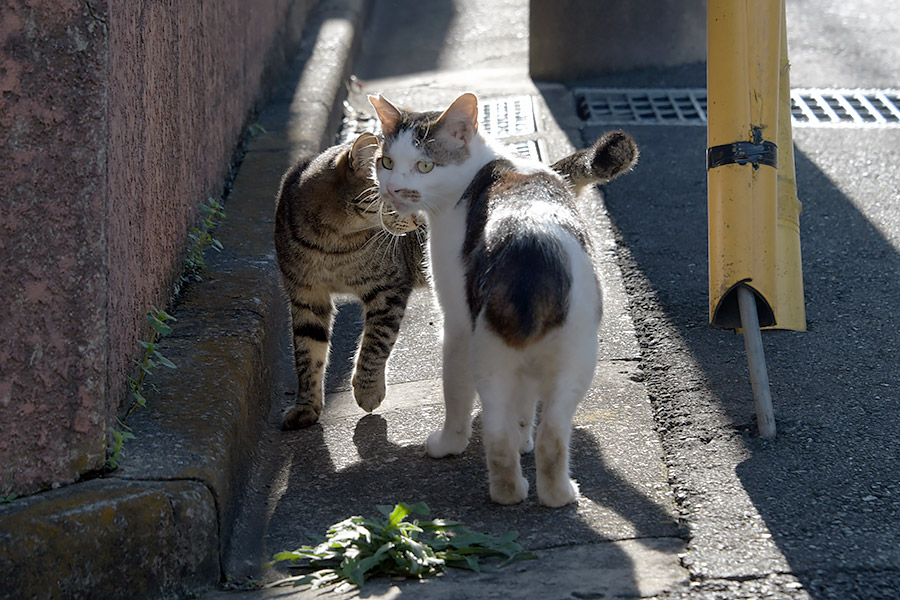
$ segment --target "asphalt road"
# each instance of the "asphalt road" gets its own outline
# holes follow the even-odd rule
[[[650,393],[676,499],[692,534],[685,563],[695,581],[711,580],[694,588],[713,597],[751,597],[746,584],[724,583],[793,573],[811,598],[896,598],[900,585],[900,412],[898,354],[900,327],[897,290],[900,285],[900,129],[849,129],[796,128],[794,137],[798,188],[804,211],[800,218],[808,333],[764,332],[764,343],[779,430],[778,439],[769,442],[751,435],[755,419],[741,336],[707,325],[706,216],[703,127],[645,127],[632,130],[644,152],[635,176],[606,192],[606,203],[617,233],[619,253],[642,353],[641,365]],[[788,2],[788,25],[793,87],[896,88],[900,79],[900,22],[896,13],[875,2]],[[610,75],[594,83],[610,86],[702,86],[702,69]],[[582,133],[585,143],[598,133],[590,128]],[[776,585],[779,594],[790,594],[791,587]]]

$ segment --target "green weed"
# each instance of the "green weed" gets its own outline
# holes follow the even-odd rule
[[[200,227],[193,227],[189,229],[188,236],[190,240],[188,254],[186,260],[184,273],[182,279],[186,281],[192,279],[196,281],[201,280],[201,273],[206,267],[204,255],[207,248],[211,247],[220,252],[224,246],[210,234],[215,227],[217,222],[225,217],[224,206],[213,198],[208,198],[207,203],[200,206],[204,214]]]
[[[147,401],[145,394],[148,385],[147,378],[159,366],[175,369],[176,365],[159,352],[159,340],[173,332],[170,323],[176,319],[164,311],[152,307],[146,316],[151,328],[150,341],[140,341],[139,344],[143,351],[140,359],[134,361],[136,368],[135,375],[128,378],[128,387],[130,398],[130,403],[122,419],[118,421],[118,427],[109,427],[110,441],[109,454],[105,467],[110,470],[117,468],[126,442],[134,437],[127,425],[127,421],[136,409],[146,407]],[[224,206],[213,198],[208,198],[206,203],[199,206],[204,215],[199,226],[190,228],[188,234],[189,242],[187,255],[181,281],[201,280],[201,273],[206,267],[204,256],[206,249],[211,247],[221,252],[223,245],[210,234],[219,221],[225,217]]]
[[[449,567],[484,572],[491,571],[517,561],[536,558],[532,553],[524,551],[516,541],[518,534],[512,531],[497,537],[471,531],[460,523],[442,520],[406,521],[407,516],[413,513],[426,516],[431,512],[425,503],[407,505],[402,503],[395,506],[377,506],[384,518],[369,518],[354,516],[333,525],[328,529],[326,538],[314,546],[304,546],[294,551],[277,553],[267,567],[288,559],[304,572],[275,582],[266,587],[289,585],[310,585],[314,588],[345,582],[360,586],[369,578],[380,575],[422,578],[439,573]],[[497,566],[482,563],[483,559],[497,559]]]
[[[149,341],[138,342],[143,349],[142,359],[135,360],[136,376],[128,378],[128,385],[131,401],[127,410],[122,419],[118,421],[119,428],[110,427],[108,431],[111,439],[109,453],[106,463],[106,468],[112,470],[118,467],[126,442],[135,437],[127,426],[127,422],[134,410],[145,407],[147,403],[145,395],[146,378],[160,365],[174,370],[177,366],[159,352],[158,345],[160,338],[168,335],[173,331],[168,322],[176,320],[171,315],[153,306],[146,316],[151,329],[151,336]]]

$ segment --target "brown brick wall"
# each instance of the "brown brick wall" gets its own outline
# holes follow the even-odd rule
[[[222,0],[215,2],[138,1],[8,0],[0,8],[0,293],[0,495],[29,493],[52,484],[69,482],[105,462],[106,431],[124,396],[124,382],[139,339],[146,335],[145,314],[151,304],[164,307],[182,262],[187,228],[196,221],[198,205],[210,196],[218,198],[243,126],[264,88],[263,76],[298,33],[312,0]]]

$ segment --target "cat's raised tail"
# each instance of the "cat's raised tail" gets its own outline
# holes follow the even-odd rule
[[[639,151],[636,143],[628,134],[620,130],[607,132],[589,147],[578,151],[558,161],[551,166],[553,170],[567,177],[577,194],[587,185],[605,183],[633,169],[639,159]]]

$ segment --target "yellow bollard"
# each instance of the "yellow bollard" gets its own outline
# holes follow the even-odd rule
[[[785,23],[785,2],[781,1],[782,33],[781,37],[779,101],[780,105],[777,143],[779,150],[779,158],[777,176],[776,282],[776,322],[774,328],[806,332],[806,321],[801,258],[799,226],[799,217],[802,207],[797,194],[791,121],[790,79],[789,74],[790,66],[787,50],[787,35]]]
[[[708,130],[709,306],[710,322],[717,327],[741,329],[741,323],[736,290],[740,284],[750,288],[757,300],[760,326],[799,330],[806,330],[800,255],[799,224],[800,205],[796,191],[790,118],[789,70],[783,0],[708,0]]]
[[[784,0],[708,0],[708,146],[709,300],[710,321],[714,326],[743,330],[760,436],[775,437],[776,427],[760,333],[761,326],[806,330],[799,237],[800,204],[796,194],[790,115],[790,101]]]
[[[772,10],[777,0],[708,0],[708,185],[710,320],[716,326],[737,329],[741,326],[736,289],[739,284],[747,285],[757,298],[760,326],[775,325],[776,278],[775,273],[777,169],[776,139],[778,118],[780,15]]]

